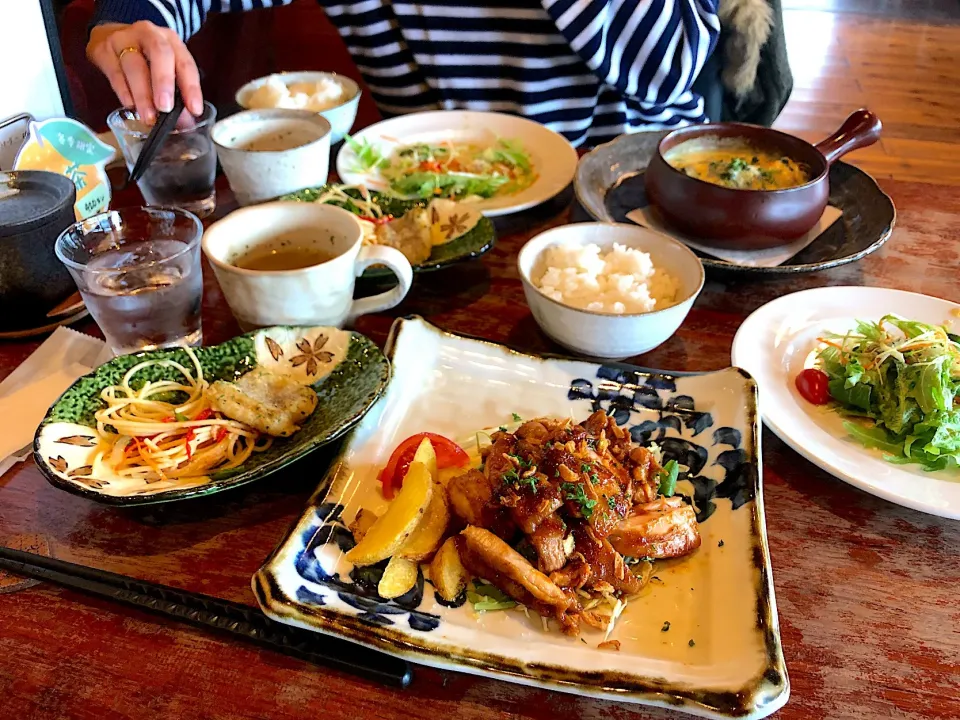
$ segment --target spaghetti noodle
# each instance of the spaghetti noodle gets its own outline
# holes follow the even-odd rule
[[[106,472],[130,479],[141,479],[148,483],[179,478],[205,475],[211,471],[235,468],[245,462],[253,452],[266,449],[271,441],[262,442],[260,433],[241,422],[227,418],[212,409],[206,391],[209,386],[195,353],[189,348],[184,348],[194,365],[195,373],[175,360],[149,360],[138,364],[128,370],[119,384],[106,387],[100,394],[106,406],[95,414],[100,442],[92,462],[94,475]],[[148,381],[135,391],[131,385],[132,378],[145,369],[158,366],[176,369],[183,377],[183,381]]]

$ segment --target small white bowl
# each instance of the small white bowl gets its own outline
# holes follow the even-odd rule
[[[337,73],[317,71],[302,71],[277,73],[250,81],[244,85],[236,92],[235,101],[244,109],[251,109],[246,101],[250,94],[273,77],[277,77],[288,85],[300,82],[318,82],[323,79],[331,79],[341,84],[349,98],[339,105],[316,113],[329,121],[332,128],[331,137],[331,144],[336,144],[351,130],[356,118],[361,92],[359,85],[353,80]]]
[[[276,109],[243,110],[218,122],[210,133],[221,165],[239,204],[243,206],[264,202],[304,188],[324,185],[328,180],[331,126],[325,118],[303,110]]]
[[[605,359],[622,359],[645,353],[659,346],[673,335],[684,320],[704,285],[705,277],[702,261],[688,248],[674,239],[638,226],[612,223],[577,223],[554,228],[532,238],[519,252],[518,265],[527,302],[535,319],[544,333],[559,344],[581,355]],[[650,312],[618,315],[574,308],[548,297],[533,284],[534,275],[544,270],[538,265],[543,252],[549,247],[558,243],[597,244],[605,253],[616,243],[648,253],[655,267],[664,269],[680,281],[679,302],[672,306]]]

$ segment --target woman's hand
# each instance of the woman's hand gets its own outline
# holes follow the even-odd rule
[[[169,112],[173,107],[175,82],[179,87],[187,110],[197,117],[203,113],[203,101],[197,66],[188,49],[174,30],[159,27],[147,20],[128,25],[122,24],[104,24],[93,28],[87,48],[87,56],[106,76],[122,104],[128,108],[135,107],[141,119],[148,124],[155,123],[157,112]]]

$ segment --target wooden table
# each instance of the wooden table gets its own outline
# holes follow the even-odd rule
[[[792,699],[776,718],[960,718],[960,524],[903,509],[863,493],[822,472],[766,431],[763,436],[767,519],[783,642],[792,686]],[[47,585],[0,596],[0,718],[138,718],[322,718],[326,720],[365,718],[637,718],[680,717],[667,712],[573,697],[455,673],[417,668],[411,689],[392,690],[218,636]],[[206,499],[129,511],[104,507],[52,488],[30,462],[0,478],[0,538],[21,533],[39,534],[59,558],[253,605],[249,578],[284,535],[322,474],[330,452],[319,452],[262,482]],[[888,245],[865,261],[823,273],[763,281],[732,277],[711,278],[679,333],[659,349],[634,361],[650,368],[704,371],[728,366],[733,335],[747,314],[773,298],[802,288],[845,284],[895,287],[960,301],[960,196],[949,187],[890,181],[882,184],[898,206],[898,225]],[[393,313],[362,318],[357,328],[382,344],[396,315],[418,313],[440,326],[537,351],[559,351],[538,330],[525,303],[515,265],[518,248],[535,233],[571,220],[570,193],[548,208],[501,224],[498,246],[482,260],[418,278],[407,300]],[[207,342],[221,341],[239,332],[208,272],[204,302],[204,329]],[[9,373],[39,342],[0,344],[0,377]],[[97,333],[89,320],[77,329]]]

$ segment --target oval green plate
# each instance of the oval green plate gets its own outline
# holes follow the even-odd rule
[[[449,242],[434,247],[429,258],[422,263],[412,266],[415,273],[439,270],[450,265],[480,257],[494,246],[496,239],[496,232],[492,221],[484,215],[473,228],[463,235]],[[370,191],[371,197],[375,198],[386,213],[400,217],[413,208],[426,206],[427,200],[411,200],[393,197],[377,191]],[[330,186],[323,186],[316,188],[308,188],[284,196],[280,199],[306,202],[315,202]],[[392,271],[382,267],[370,267],[361,276],[368,279],[392,276]],[[330,203],[354,212],[354,208],[342,203]],[[346,194],[360,194],[353,190],[346,190]]]
[[[364,416],[382,393],[390,378],[390,364],[373,342],[359,334],[328,327],[273,327],[242,335],[221,344],[195,350],[206,380],[233,380],[258,364],[312,386],[319,396],[318,406],[294,436],[275,439],[267,450],[253,454],[244,464],[231,470],[215,471],[208,476],[152,482],[95,475],[90,460],[97,446],[95,412],[104,406],[100,396],[105,387],[118,383],[129,369],[147,359],[170,359],[192,368],[190,357],[181,349],[151,351],[117,357],[77,380],[48,411],[34,437],[34,458],[44,477],[56,487],[98,502],[123,506],[157,503],[209,495],[260,479],[325,444],[340,437]],[[134,375],[134,388],[141,382],[183,377],[175,369],[155,365]]]

